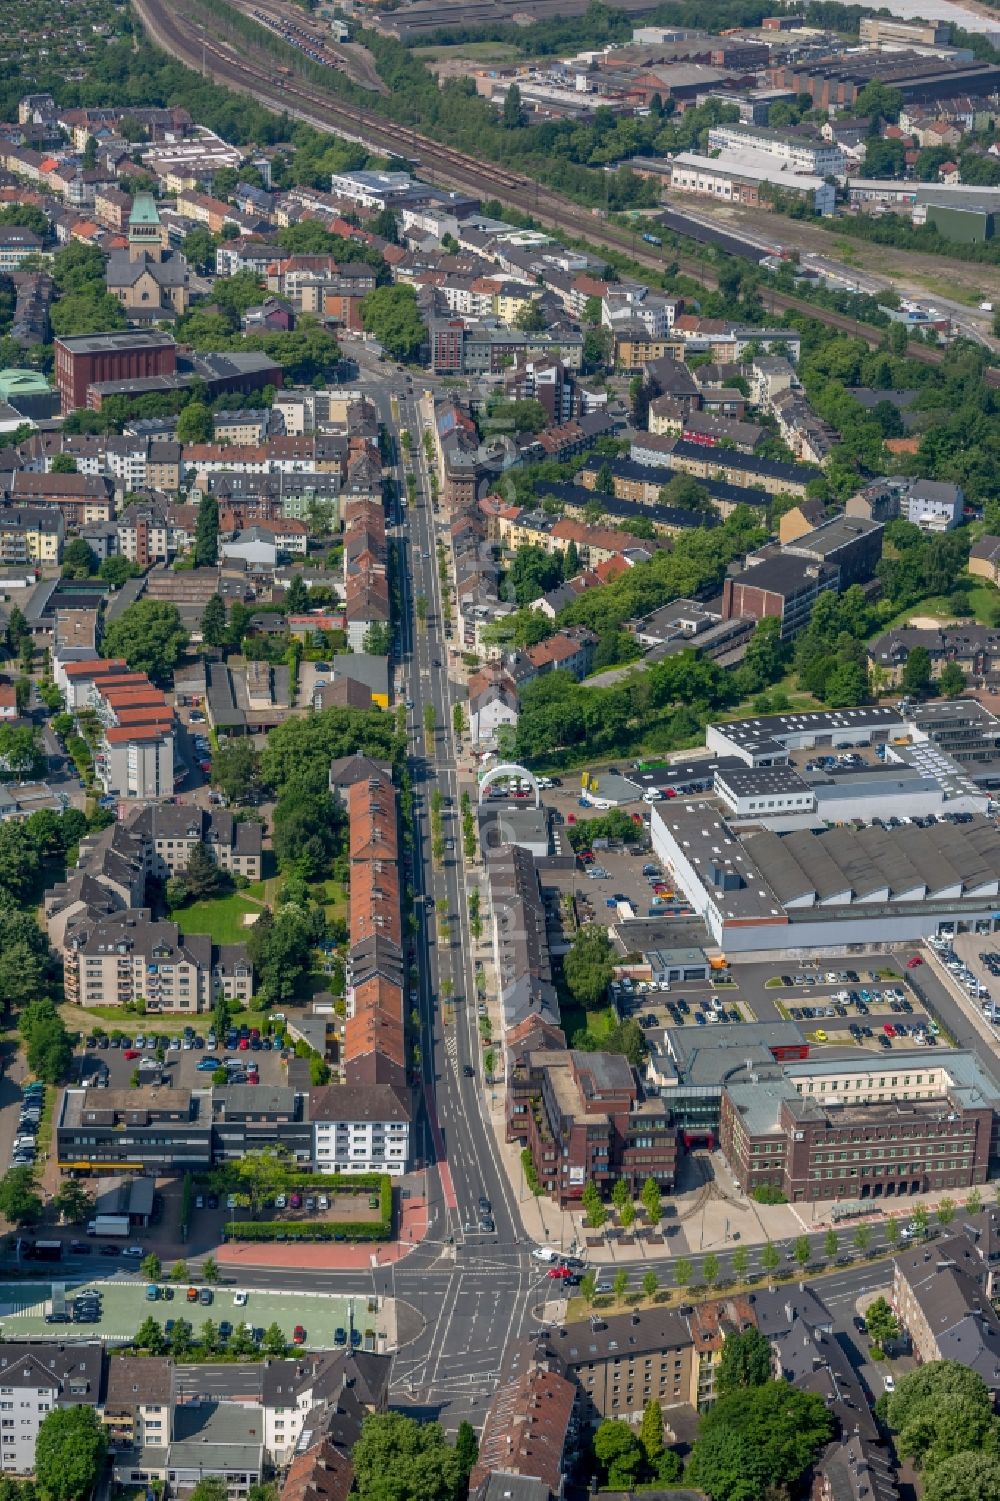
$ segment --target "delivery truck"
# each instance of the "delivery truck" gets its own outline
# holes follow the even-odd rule
[[[112,1238],[128,1238],[131,1233],[130,1219],[128,1215],[98,1214],[96,1218],[88,1222],[86,1229],[87,1235],[91,1237]]]

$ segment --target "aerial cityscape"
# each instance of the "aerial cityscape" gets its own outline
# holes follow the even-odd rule
[[[994,0],[895,0],[888,5],[617,0],[4,0],[0,23],[0,1501],[916,1501],[1000,1501],[1000,13]]]

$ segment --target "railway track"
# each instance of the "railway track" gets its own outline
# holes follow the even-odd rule
[[[637,238],[524,175],[494,163],[485,164],[464,152],[439,143],[419,131],[385,119],[359,105],[342,103],[296,77],[276,77],[274,64],[264,52],[252,51],[242,36],[224,40],[196,22],[197,1],[132,0],[151,40],[169,55],[235,91],[248,94],[264,106],[391,155],[414,157],[428,174],[443,185],[495,199],[533,217],[545,227],[587,240],[593,246],[622,253],[641,266],[661,272],[666,260],[710,290],[719,284],[712,268],[695,257],[665,250],[655,255],[637,245]],[[792,313],[815,320],[877,348],[882,344],[883,331],[835,311],[822,308],[792,294],[762,286],[761,298],[772,314]],[[911,343],[908,356],[928,365],[941,365],[941,351]],[[989,370],[985,377],[988,385],[1000,389],[1000,370]]]

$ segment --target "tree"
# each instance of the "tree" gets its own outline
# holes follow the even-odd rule
[[[659,1284],[657,1273],[651,1268],[644,1273],[642,1281],[643,1292],[647,1299],[651,1301],[655,1298]]]
[[[162,1266],[159,1256],[154,1253],[148,1253],[140,1263],[140,1273],[148,1282],[157,1282],[162,1275]]]
[[[731,1259],[733,1273],[737,1280],[742,1281],[746,1279],[749,1267],[749,1253],[746,1247],[740,1245],[734,1252]]]
[[[716,1391],[720,1397],[741,1389],[764,1386],[772,1377],[772,1357],[770,1344],[767,1338],[754,1328],[726,1334],[716,1374]]]
[[[900,1229],[898,1221],[894,1218],[890,1218],[885,1222],[884,1230],[886,1241],[890,1248],[893,1248],[897,1245],[900,1238]]]
[[[149,1315],[145,1318],[136,1331],[132,1339],[133,1346],[154,1355],[162,1354],[165,1345],[165,1341],[163,1328],[153,1316]]]
[[[617,1303],[621,1303],[624,1299],[628,1286],[628,1272],[621,1268],[615,1275],[613,1281],[613,1290],[615,1299]]]
[[[202,1264],[201,1275],[205,1283],[211,1286],[217,1284],[220,1279],[220,1268],[215,1258],[207,1255]]]
[[[228,1491],[226,1481],[220,1476],[203,1476],[194,1487],[190,1493],[188,1501],[227,1501]]]
[[[214,1353],[218,1348],[220,1340],[218,1327],[213,1320],[209,1319],[202,1324],[199,1336],[199,1344],[206,1353]]]
[[[580,928],[575,935],[571,947],[564,960],[564,974],[567,986],[574,997],[585,1009],[596,1007],[604,1001],[614,973],[615,960],[613,947],[605,929],[596,923]]]
[[[526,332],[539,332],[547,326],[545,316],[539,300],[535,298],[530,298],[522,302],[515,318],[515,324],[518,330]]]
[[[466,1482],[463,1458],[448,1444],[439,1423],[422,1422],[398,1412],[366,1414],[361,1432],[352,1452],[355,1489],[363,1501],[380,1501],[391,1496],[393,1501],[458,1501],[464,1493]]]
[[[202,444],[210,441],[213,435],[212,415],[208,406],[199,401],[189,401],[179,414],[177,421],[177,441],[183,445]]]
[[[685,1289],[691,1286],[694,1275],[693,1265],[690,1259],[686,1257],[678,1257],[673,1264],[673,1272],[675,1284],[679,1289]]]
[[[955,1361],[928,1362],[903,1377],[887,1404],[888,1421],[896,1436],[896,1452],[914,1460],[918,1468],[931,1472],[941,1463],[964,1451],[977,1450],[996,1454],[998,1449],[998,1421],[994,1415],[989,1389],[979,1373]]]
[[[640,1196],[641,1202],[646,1211],[650,1226],[655,1228],[660,1224],[662,1216],[662,1210],[661,1191],[655,1179],[648,1178],[644,1181]]]
[[[929,1225],[929,1216],[926,1207],[922,1204],[917,1204],[913,1211],[911,1221],[917,1234],[921,1237],[925,1236]]]
[[[128,578],[138,576],[143,570],[126,558],[117,554],[105,558],[99,565],[98,574],[101,579],[108,583],[115,589],[120,589]]]
[[[281,1328],[276,1322],[272,1322],[265,1331],[261,1345],[263,1353],[274,1358],[284,1358],[287,1353],[287,1341]]]
[[[253,1217],[257,1219],[266,1201],[271,1201],[278,1193],[289,1190],[292,1174],[292,1162],[287,1152],[277,1147],[269,1147],[256,1151],[248,1152],[233,1162],[227,1164],[221,1175],[238,1194],[246,1196]]]
[[[36,1190],[32,1169],[27,1166],[17,1166],[10,1169],[0,1180],[0,1216],[18,1226],[33,1224],[42,1218],[43,1206],[41,1198]]]
[[[947,662],[942,670],[938,684],[941,694],[948,699],[954,699],[960,697],[966,686],[966,677],[956,662]]]
[[[839,1238],[837,1232],[831,1228],[825,1233],[824,1240],[824,1252],[828,1260],[834,1260],[837,1254],[839,1245]]]
[[[798,1266],[803,1269],[808,1265],[811,1255],[811,1249],[808,1236],[802,1235],[797,1238],[794,1245],[793,1252],[794,1258]]]
[[[35,1475],[38,1488],[46,1501],[80,1501],[92,1492],[102,1471],[107,1450],[107,1435],[94,1406],[82,1405],[56,1408],[46,1414],[38,1430],[35,1449]]]
[[[872,1232],[870,1226],[863,1224],[859,1224],[856,1228],[852,1237],[854,1245],[861,1254],[865,1254],[870,1247],[872,1238]]]
[[[946,1228],[953,1222],[955,1215],[955,1202],[951,1199],[945,1196],[940,1202],[936,1212],[938,1221],[941,1226]]]
[[[170,1337],[170,1348],[175,1357],[180,1358],[187,1354],[193,1346],[193,1330],[189,1321],[184,1318],[177,1318]]]
[[[778,1268],[781,1258],[780,1253],[771,1241],[767,1241],[761,1253],[761,1267],[767,1275],[772,1275]]]
[[[593,1451],[606,1475],[608,1488],[615,1490],[630,1490],[637,1479],[643,1460],[643,1450],[640,1439],[626,1421],[606,1418],[598,1427],[593,1437]]]
[[[170,1281],[176,1284],[189,1281],[189,1274],[186,1260],[176,1260],[171,1269],[170,1276]]]
[[[710,1288],[714,1288],[719,1279],[720,1271],[719,1257],[714,1253],[710,1253],[704,1257],[702,1265],[702,1275],[706,1284]]]
[[[194,559],[197,566],[211,567],[215,565],[218,559],[219,512],[217,499],[211,495],[204,495],[199,504],[196,525],[194,548]]]
[[[713,1501],[759,1501],[768,1486],[794,1490],[833,1431],[833,1421],[821,1397],[797,1390],[785,1382],[771,1380],[762,1385],[740,1389],[720,1398],[702,1417],[698,1438],[693,1446],[689,1468],[690,1481],[711,1495]]]
[[[98,571],[98,561],[96,555],[84,539],[77,537],[68,542],[64,548],[62,568],[62,576],[69,579],[83,579],[91,577]]]
[[[200,901],[214,896],[230,882],[230,877],[213,859],[204,843],[199,841],[192,845],[186,866],[167,882],[167,899],[171,906],[181,905],[186,901]]]
[[[932,673],[930,655],[925,648],[918,646],[910,649],[901,677],[901,686],[905,694],[916,696],[923,694],[930,685]]]
[[[66,1076],[72,1060],[72,1044],[64,1024],[52,1002],[46,999],[33,1001],[22,1010],[18,1025],[19,1033],[25,1041],[28,1064],[32,1072],[47,1083],[57,1084]]]
[[[255,799],[261,787],[260,755],[248,738],[242,737],[237,739],[231,739],[214,753],[212,764],[212,783],[230,803],[243,804]]]
[[[459,1425],[456,1435],[455,1446],[456,1453],[461,1461],[463,1472],[466,1479],[474,1466],[478,1457],[478,1444],[474,1428],[467,1420],[463,1420]]]
[[[309,596],[306,584],[300,573],[295,573],[292,578],[286,591],[284,604],[288,615],[301,614],[307,609],[309,602]]]
[[[612,1190],[611,1195],[612,1203],[619,1212],[629,1200],[630,1196],[630,1190],[627,1182],[624,1178],[620,1178],[615,1181]]]
[[[85,1223],[93,1212],[95,1201],[93,1196],[78,1180],[66,1179],[53,1200],[53,1204],[64,1223],[79,1225]]]
[[[210,647],[219,648],[227,644],[228,630],[225,605],[221,596],[214,593],[208,600],[202,613],[200,625],[203,642]]]
[[[152,680],[162,686],[168,685],[174,668],[180,660],[187,643],[187,633],[175,604],[156,599],[140,599],[126,609],[106,630],[102,648],[106,657],[123,657],[132,670],[146,672]]]
[[[867,1310],[865,1318],[867,1330],[874,1343],[884,1348],[889,1341],[898,1338],[900,1332],[898,1320],[885,1297],[881,1296],[874,1300]]]
[[[593,1272],[588,1272],[583,1275],[580,1284],[580,1294],[584,1301],[588,1307],[592,1305],[596,1294],[597,1278]]]
[[[511,83],[504,98],[502,122],[505,129],[515,129],[521,126],[523,122],[523,113],[520,89],[516,83]]]
[[[640,1427],[640,1440],[647,1464],[655,1467],[664,1452],[662,1411],[658,1402],[651,1400],[645,1405]]]
[[[64,475],[78,473],[78,465],[76,459],[70,454],[59,452],[53,458],[49,467],[49,473]]]
[[[373,334],[391,358],[400,361],[416,359],[427,335],[417,300],[415,291],[410,285],[378,286],[365,297],[362,303],[362,320],[366,331]]]
[[[1000,1494],[1000,1456],[987,1453],[961,1452],[941,1462],[927,1475],[923,1490],[924,1501],[995,1501]]]

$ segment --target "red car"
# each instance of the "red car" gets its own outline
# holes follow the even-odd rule
[[[249,1038],[239,1038],[238,1049],[245,1051],[250,1049],[250,1042]]]
[[[562,1265],[550,1267],[547,1274],[549,1278],[558,1279],[565,1279],[571,1276],[571,1271],[569,1267]]]
[[[912,969],[916,968],[922,965],[923,963],[922,957],[918,955],[913,955],[907,962],[907,968]]]
[[[883,1030],[886,1035],[891,1038],[895,1037],[896,1033],[895,1027],[890,1023],[886,1022],[883,1026]]]
[[[663,796],[667,799],[671,799],[676,798],[677,794],[676,789],[669,787],[663,789]]]
[[[133,1048],[125,1050],[123,1055],[126,1060],[132,1061],[140,1057],[139,1051]]]
[[[306,1332],[303,1326],[296,1325],[293,1332],[293,1343],[297,1345],[304,1344],[306,1337]]]

